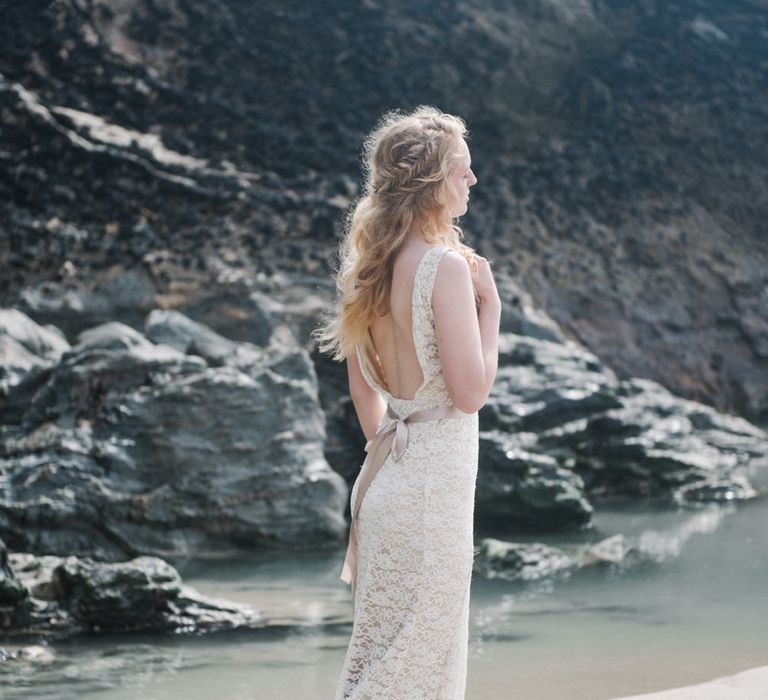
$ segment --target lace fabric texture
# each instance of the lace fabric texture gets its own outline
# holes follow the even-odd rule
[[[334,700],[464,700],[466,684],[470,585],[473,559],[474,498],[478,464],[478,413],[411,424],[408,445],[398,462],[388,456],[367,491],[359,512],[357,576],[352,634]],[[436,245],[427,250],[416,269],[412,302],[413,338],[424,379],[413,399],[396,398],[378,384],[361,358],[360,364],[367,383],[381,393],[398,415],[405,416],[418,409],[452,405],[443,377],[437,349],[431,297],[438,265],[448,246]],[[351,490],[350,503],[355,504],[359,477]]]

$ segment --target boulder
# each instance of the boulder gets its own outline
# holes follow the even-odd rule
[[[581,528],[590,524],[593,508],[586,496],[582,479],[571,470],[561,467],[554,456],[527,451],[499,431],[483,431],[480,443],[481,464],[476,487],[476,520],[479,529],[496,532],[508,530],[528,530],[545,531]]]
[[[200,633],[236,629],[260,629],[272,626],[272,622],[249,606],[210,598],[183,584],[177,570],[161,559],[149,556],[141,556],[128,561],[112,563],[97,562],[88,558],[47,556],[40,557],[27,553],[14,553],[9,556],[9,562],[25,592],[24,598],[16,603],[15,616],[6,615],[0,627],[7,637],[47,634],[59,637],[80,634],[141,632],[146,633]]]
[[[0,445],[0,475],[10,487],[0,497],[0,530],[13,550],[47,554],[65,553],[112,561],[139,555],[217,556],[244,548],[291,548],[338,547],[347,532],[343,515],[348,493],[343,481],[323,459],[324,417],[319,407],[315,372],[306,352],[286,335],[275,334],[275,344],[263,349],[226,340],[232,352],[211,360],[154,342],[127,326],[111,323],[86,331],[41,381],[19,421],[2,429]],[[170,316],[174,328],[193,329],[199,337],[217,338],[215,334],[177,315]]]
[[[534,581],[545,577],[568,572],[576,563],[560,549],[539,543],[520,543],[506,542],[492,538],[484,538],[476,545],[473,571],[487,579],[497,578],[513,581]]]
[[[592,354],[572,341],[504,333],[500,337],[500,365],[492,392],[480,413],[480,466],[477,479],[475,519],[481,534],[498,536],[516,532],[577,530],[589,527],[595,505],[608,499],[646,497],[684,505],[694,502],[744,500],[757,494],[750,481],[751,471],[768,460],[768,435],[742,418],[727,415],[700,403],[679,398],[651,380],[634,379],[620,380]],[[314,353],[322,380],[320,393],[327,420],[326,456],[351,486],[359,470],[363,445],[348,393],[344,368]]]
[[[714,477],[692,483],[679,488],[675,493],[675,497],[680,503],[703,502],[723,502],[747,500],[755,497],[758,493],[745,476],[736,474],[730,477],[720,478]]]
[[[156,305],[157,283],[143,266],[132,264],[131,260],[127,259],[110,265],[101,264],[92,269],[86,264],[82,270],[76,265],[74,278],[58,279],[52,275],[38,283],[19,289],[13,300],[14,304],[39,322],[53,324],[71,338],[86,330],[105,323],[118,321],[138,329],[144,318]],[[68,227],[54,217],[45,226],[46,235],[51,236]],[[102,230],[98,237],[105,238]],[[88,233],[84,230],[83,235],[87,237]]]
[[[0,539],[0,608],[6,608],[16,605],[27,596],[28,592],[26,588],[16,577],[9,565],[8,560],[8,552],[2,539]]]
[[[544,440],[545,444],[566,449],[573,455],[575,468],[583,477],[591,494],[659,497],[681,501],[690,500],[694,491],[699,495],[695,499],[714,501],[751,498],[756,493],[749,481],[749,473],[768,458],[768,435],[761,429],[738,417],[719,413],[711,407],[675,396],[663,387],[649,380],[631,379],[620,382],[616,390],[622,406],[591,417],[563,435]],[[729,489],[711,488],[712,483],[732,483]]]
[[[325,417],[326,440],[324,450],[325,456],[336,472],[343,476],[350,490],[362,466],[365,456],[365,437],[360,427],[355,408],[349,393],[348,374],[345,364],[334,361],[326,355],[322,355],[315,349],[311,356],[315,366],[318,379],[318,394]],[[349,516],[349,502],[346,511]]]
[[[584,571],[597,568],[609,570],[614,573],[627,572],[638,568],[658,565],[677,557],[685,543],[692,535],[703,532],[710,532],[719,525],[724,516],[723,510],[695,513],[669,528],[660,530],[646,529],[637,534],[627,536],[620,532],[594,542],[561,544],[556,546],[539,542],[513,542],[490,538],[484,538],[475,545],[473,572],[486,579],[497,579],[519,582],[533,582],[541,579],[568,578]]]
[[[153,342],[168,345],[183,353],[193,354],[204,358],[210,366],[220,366],[224,364],[227,357],[233,355],[238,344],[225,338],[204,325],[193,320],[178,311],[156,309],[149,314],[146,320],[145,331],[147,335]]]
[[[44,384],[36,393],[23,418],[28,425],[40,426],[50,422],[60,426],[73,426],[80,420],[93,420],[98,424],[107,417],[103,413],[119,404],[121,397],[145,386],[165,382],[175,376],[189,376],[206,371],[207,365],[201,358],[185,355],[170,347],[147,342],[123,347],[99,347],[97,342],[92,347],[87,342],[65,353]]]
[[[164,613],[170,610],[170,605],[178,598],[181,591],[181,579],[177,572],[168,564],[159,558],[143,556],[126,562],[107,564],[69,556],[53,570],[53,585],[58,591],[58,600],[86,630],[114,630],[137,629],[143,630],[156,628]]]
[[[697,500],[723,501],[750,498],[756,493],[749,480],[751,471],[768,460],[768,434],[744,419],[723,414],[700,403],[678,397],[650,379],[619,379],[590,353],[570,341],[559,342],[505,333],[500,338],[500,365],[493,391],[481,414],[481,458],[484,466],[478,478],[478,518],[489,516],[496,522],[524,522],[538,526],[585,524],[590,507],[585,502],[618,497],[649,497],[681,503]],[[535,510],[520,500],[532,478],[543,477],[533,493],[563,493]]]
[[[202,357],[210,367],[219,367],[227,364],[245,369],[252,366],[262,364],[266,362],[264,349],[247,342],[236,342],[228,339],[212,330],[205,325],[191,319],[178,311],[158,310],[151,311],[146,320],[145,329],[148,338],[157,343],[163,343],[183,353]]]

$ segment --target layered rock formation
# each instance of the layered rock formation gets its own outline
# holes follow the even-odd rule
[[[114,321],[81,332],[72,346],[55,326],[42,327],[17,310],[0,310],[0,356],[5,369],[0,387],[0,483],[0,532],[15,553],[0,560],[0,605],[4,628],[15,633],[246,629],[263,626],[254,612],[184,592],[172,567],[154,556],[221,557],[245,549],[338,547],[345,540],[349,490],[362,458],[362,442],[348,395],[341,366],[328,373],[322,393],[306,352],[277,328],[265,346],[234,341],[176,311],[154,310],[147,316],[143,333]],[[749,473],[768,464],[768,441],[764,432],[741,419],[680,398],[649,380],[619,380],[593,355],[566,338],[555,323],[530,307],[530,299],[509,281],[502,285],[505,302],[498,380],[481,416],[481,468],[478,476],[476,517],[480,536],[581,529],[590,525],[594,506],[611,497],[650,497],[661,500],[726,502],[754,497]],[[533,543],[506,543],[485,537],[478,545],[478,575],[525,581],[572,572],[590,564],[610,561],[624,567],[653,557],[631,545],[602,543],[570,553]],[[335,472],[322,455],[327,425],[332,427],[326,450]]]
[[[214,557],[243,548],[335,546],[347,531],[343,515],[347,488],[323,457],[324,418],[318,402],[316,376],[305,351],[277,333],[267,348],[231,341],[175,312],[157,311],[147,318],[147,336],[118,322],[102,325],[81,333],[76,344],[54,360],[41,357],[18,382],[6,381],[0,449],[0,474],[7,487],[0,496],[0,531],[11,550],[47,554],[79,554],[113,561],[141,554]],[[51,333],[15,311],[0,312],[7,339],[3,365],[18,368],[17,353],[34,353],[35,340]]]
[[[569,342],[561,343],[504,333],[500,346],[500,367],[492,398],[483,409],[481,427],[482,473],[478,481],[477,521],[485,529],[565,529],[589,523],[592,510],[589,500],[601,502],[614,497],[650,498],[677,502],[746,500],[756,494],[749,481],[749,473],[768,464],[768,438],[765,432],[741,418],[721,414],[706,405],[677,397],[651,380],[618,380],[595,356]]]
[[[239,549],[336,547],[344,542],[349,491],[363,460],[362,439],[344,380],[328,381],[322,396],[307,353],[279,334],[265,347],[231,340],[178,312],[155,310],[148,315],[143,333],[115,321],[81,332],[72,348],[53,327],[41,327],[17,310],[0,311],[0,336],[4,367],[10,368],[3,385],[0,476],[8,487],[0,496],[0,529],[11,549],[46,554],[69,553],[114,561],[138,555],[215,557]],[[477,487],[477,527],[490,533],[579,529],[590,524],[594,503],[610,497],[648,497],[677,502],[741,500],[755,496],[748,474],[768,459],[766,434],[743,419],[676,397],[650,380],[618,380],[595,356],[563,337],[555,324],[532,312],[520,290],[521,305],[508,304],[500,348],[500,367],[493,393],[481,413],[480,469]],[[37,359],[24,370],[22,360],[30,354]],[[526,330],[541,337],[519,335],[506,329]],[[324,457],[327,424],[332,432]]]

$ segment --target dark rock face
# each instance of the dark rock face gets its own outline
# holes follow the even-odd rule
[[[69,636],[75,634],[143,632],[196,633],[235,629],[257,629],[269,626],[271,622],[248,606],[211,600],[183,584],[177,571],[161,559],[145,556],[128,561],[109,564],[75,557],[37,556],[24,553],[14,553],[9,556],[0,542],[0,553],[9,560],[16,574],[0,572],[0,588],[6,588],[9,580],[24,593],[13,600],[0,600],[0,631],[7,635],[20,636],[26,635]]]
[[[739,417],[724,415],[705,405],[679,398],[651,380],[620,380],[593,355],[569,341],[562,343],[505,333],[500,338],[500,366],[493,392],[481,415],[481,469],[478,477],[476,518],[482,528],[497,532],[498,528],[554,530],[588,525],[594,501],[615,497],[647,497],[680,502],[721,502],[750,498],[756,494],[747,477],[756,469],[768,465],[768,434]]]
[[[335,1],[328,5],[288,2],[202,4],[197,0],[109,3],[96,0],[59,1],[10,4],[0,30],[1,195],[8,204],[0,219],[0,303],[24,309],[40,323],[54,322],[69,335],[113,319],[138,328],[154,307],[204,310],[209,318],[188,314],[231,338],[256,342],[210,323],[218,309],[248,314],[247,306],[218,292],[232,282],[270,277],[278,270],[325,279],[340,216],[357,193],[358,151],[362,136],[385,108],[429,102],[467,118],[479,182],[466,225],[470,240],[532,294],[534,301],[620,375],[653,378],[678,393],[754,419],[765,419],[768,402],[768,323],[764,309],[768,276],[768,239],[764,236],[766,139],[761,138],[768,111],[764,5],[757,0],[606,3],[600,2],[499,3],[494,0],[442,1],[436,4]]]
[[[508,448],[511,441],[501,432],[484,433],[481,439],[482,470],[479,474],[476,490],[476,520],[479,527],[493,531],[505,528],[544,531],[578,528],[590,524],[593,508],[587,498],[581,477],[570,470],[559,466],[557,460],[552,456]]]
[[[157,619],[181,593],[181,580],[177,572],[163,560],[151,557],[139,557],[127,563],[104,564],[68,557],[54,571],[54,585],[60,593],[60,601],[73,614],[80,624],[89,629],[110,630],[132,627],[142,629],[156,627]]]
[[[647,380],[625,380],[616,387],[621,407],[588,418],[582,425],[542,440],[551,447],[570,447],[575,459],[575,467],[584,477],[593,493],[656,496],[671,492],[675,498],[685,500],[702,500],[721,501],[748,498],[755,494],[744,475],[753,468],[765,464],[768,457],[768,437],[764,431],[737,417],[717,413],[707,406],[675,397],[659,385]]]
[[[164,316],[159,312],[148,319],[148,330],[173,343],[185,333],[181,349],[155,343],[131,328],[113,322],[89,330],[48,369],[32,392],[21,383],[10,389],[9,404],[24,409],[9,417],[0,446],[0,474],[9,486],[0,498],[0,530],[11,549],[45,554],[72,553],[113,561],[137,554],[219,556],[228,549],[246,548],[338,546],[347,529],[342,514],[347,493],[344,483],[323,458],[324,418],[318,403],[315,372],[306,352],[278,333],[266,349],[230,341],[176,313]],[[13,398],[20,390],[28,403]]]

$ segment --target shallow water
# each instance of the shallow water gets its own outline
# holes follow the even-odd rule
[[[527,585],[475,578],[472,582],[469,665],[467,700],[502,698],[599,700],[698,682],[768,663],[768,606],[765,595],[768,578],[768,500],[764,497],[744,504],[677,511],[672,509],[619,508],[597,512],[594,531],[569,538],[573,541],[596,541],[618,532],[642,540],[644,549],[655,551],[664,561],[623,572],[614,568],[585,570],[566,579]],[[185,582],[210,595],[251,604],[271,616],[299,617],[309,622],[304,631],[276,630],[265,633],[228,633],[197,637],[114,636],[85,639],[50,645],[55,657],[48,663],[11,662],[0,676],[0,695],[7,700],[89,698],[96,700],[210,700],[317,700],[332,698],[351,630],[350,588],[338,579],[344,551],[331,552],[222,563],[177,563]],[[549,538],[551,544],[567,544],[563,539]]]

